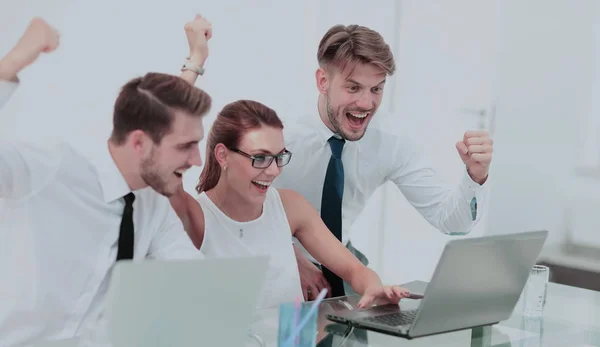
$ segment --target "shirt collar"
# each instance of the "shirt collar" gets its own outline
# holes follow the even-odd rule
[[[313,124],[310,125],[316,129],[317,136],[321,145],[324,146],[328,144],[328,140],[333,136],[337,137],[341,139],[340,135],[334,132],[326,126],[318,113],[317,112],[317,117],[313,117]]]
[[[104,147],[100,149],[92,161],[98,175],[98,179],[102,190],[104,202],[109,203],[121,198],[132,191],[131,190],[124,177],[118,168],[109,150],[107,142]]]

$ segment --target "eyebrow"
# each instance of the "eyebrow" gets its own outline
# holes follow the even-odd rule
[[[183,143],[181,143],[176,146],[180,147],[186,147],[190,145],[197,144],[199,143],[199,141],[193,140],[194,141],[190,141]]]
[[[345,80],[348,82],[353,83],[359,85],[360,85],[362,84],[350,78],[349,78]],[[385,77],[382,81],[377,84],[377,86],[378,86],[386,82],[386,78]]]
[[[257,149],[252,151],[251,153],[256,154],[262,154],[275,155],[283,153],[285,150],[286,152],[286,148],[284,148],[278,152],[279,153],[274,154],[270,151],[266,149],[264,149],[260,148],[262,149]]]

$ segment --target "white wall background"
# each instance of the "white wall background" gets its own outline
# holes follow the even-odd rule
[[[588,127],[597,98],[592,95],[595,82],[594,71],[598,68],[596,23],[600,17],[598,2],[585,0],[574,2],[533,0],[524,2],[512,1],[498,8],[498,69],[496,85],[497,115],[496,151],[494,161],[494,188],[491,211],[488,222],[489,232],[496,233],[527,229],[547,229],[551,231],[549,244],[560,242],[564,236],[566,209],[578,200],[587,199],[595,194],[588,190],[585,195],[577,194],[573,188],[580,183],[574,172],[575,166],[579,164],[586,140],[581,128]]]
[[[495,69],[493,2],[459,1],[402,1],[399,13],[395,51],[398,68],[396,79],[392,114],[384,121],[389,128],[410,128],[421,137],[423,149],[440,175],[450,184],[458,184],[464,173],[464,165],[457,154],[454,144],[463,137],[464,131],[477,129],[479,125],[478,110],[483,110],[488,116],[493,106],[492,82]],[[395,186],[390,184],[385,187],[382,206],[385,212],[381,245],[386,245],[378,268],[384,277],[404,282],[414,279],[428,280],[432,274],[440,253],[449,237],[442,234],[425,221],[407,202]],[[481,235],[485,232],[486,219],[484,218],[468,237]]]
[[[172,0],[167,2],[63,0],[2,0],[0,7],[0,55],[6,52],[16,41],[32,16],[42,15],[62,32],[61,50],[44,58],[21,75],[22,86],[1,114],[0,136],[43,141],[61,139],[76,143],[83,151],[93,151],[98,141],[104,141],[110,132],[112,106],[120,86],[132,77],[154,70],[176,74],[188,50],[182,26],[198,12],[212,20],[214,33],[205,77],[196,84],[210,92],[215,105],[205,125],[210,126],[217,112],[225,103],[241,98],[254,98],[276,109],[289,127],[294,118],[315,107],[314,74],[318,41],[330,25],[359,23],[380,31],[394,50],[399,71],[387,86],[384,104],[376,121],[391,127],[409,127],[423,136],[423,147],[441,175],[451,183],[459,180],[463,169],[454,147],[464,131],[479,126],[478,110],[484,110],[486,128],[493,126],[495,143],[491,210],[473,234],[516,232],[544,228],[551,231],[551,242],[559,242],[565,233],[565,214],[575,193],[578,180],[572,171],[587,155],[580,150],[587,141],[582,134],[598,113],[598,36],[600,13],[596,1],[509,1],[375,0],[377,5],[355,0],[314,0],[287,2],[272,0],[198,2],[189,0]],[[380,188],[354,227],[362,235],[353,241],[370,257],[372,266],[388,281],[402,282],[414,279],[429,279],[447,237],[439,234],[419,216],[392,185]],[[200,171],[198,167],[187,174],[184,182],[187,190],[192,191]]]
[[[591,106],[587,117],[587,121],[583,124],[582,129],[584,149],[581,158],[581,162],[580,166],[588,168],[594,168],[596,172],[596,176],[600,176],[600,142],[600,64],[593,64],[592,75],[592,83]],[[599,12],[598,5],[594,3],[591,9],[594,18],[592,25],[593,57],[594,62],[600,61],[600,32],[600,21],[595,20],[598,12]]]

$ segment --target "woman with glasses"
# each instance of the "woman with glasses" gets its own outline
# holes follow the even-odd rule
[[[356,292],[363,295],[358,305],[362,307],[375,303],[396,303],[403,297],[408,296],[408,290],[395,286],[383,286],[377,274],[359,261],[331,234],[317,212],[300,194],[289,190],[279,190],[269,187],[293,156],[284,146],[283,125],[275,111],[255,101],[242,100],[226,105],[216,118],[207,139],[207,158],[196,189],[199,194],[196,200],[182,190],[171,201],[196,246],[206,257],[231,257],[251,255],[268,254],[271,258],[267,276],[259,302],[260,309],[303,298],[298,268],[292,243],[292,236],[296,237],[317,260],[350,284]]]

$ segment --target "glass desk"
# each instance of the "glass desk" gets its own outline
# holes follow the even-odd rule
[[[600,346],[600,292],[593,291],[551,283],[549,282],[544,316],[540,318],[531,318],[522,316],[520,302],[516,307],[511,318],[496,325],[419,338],[411,340],[358,329],[353,330],[327,320],[324,316],[332,310],[341,309],[347,305],[356,306],[359,298],[355,296],[328,299],[322,303],[319,310],[317,347],[356,346],[421,346],[425,347],[434,346],[506,347],[510,346],[529,347],[554,346],[583,347]],[[277,337],[278,313],[276,308],[259,312],[251,329],[266,346],[277,346]],[[246,346],[260,346],[256,339],[248,338]]]

